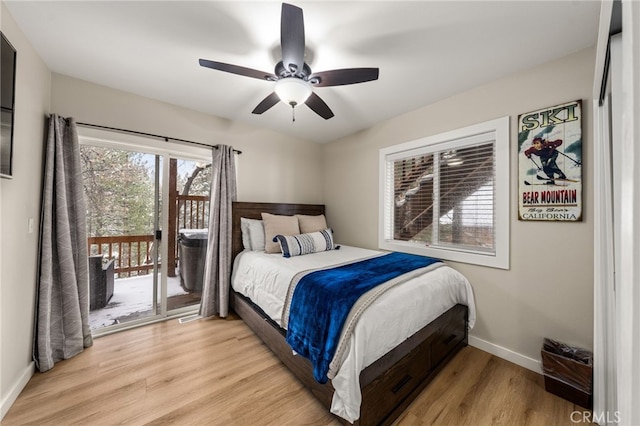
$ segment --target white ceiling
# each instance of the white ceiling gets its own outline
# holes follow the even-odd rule
[[[279,58],[280,3],[269,1],[250,2],[242,1],[4,1],[15,20],[52,71],[200,111],[317,142],[328,142],[369,127],[379,122],[499,78],[596,44],[600,1],[323,1],[291,1],[304,10],[308,63],[315,72],[339,68],[380,67],[380,80],[349,86],[315,88],[316,92],[333,110],[336,116],[326,121],[304,106],[296,107],[296,121],[292,123],[291,108],[281,102],[260,116],[251,114],[254,107],[273,90],[274,83],[235,75],[200,67],[197,59],[202,58],[272,72]]]

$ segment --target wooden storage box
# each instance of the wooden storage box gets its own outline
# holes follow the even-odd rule
[[[587,409],[592,409],[592,394],[581,390],[575,387],[547,375],[544,375],[545,390],[551,393]]]
[[[541,353],[545,384],[545,389],[549,392],[588,409],[592,409],[592,392],[593,360],[591,352],[583,349],[571,347],[546,338]]]

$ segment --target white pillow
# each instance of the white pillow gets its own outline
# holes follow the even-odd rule
[[[254,251],[265,251],[265,233],[262,220],[251,219],[245,218],[241,218],[241,227],[243,244],[244,248]]]
[[[331,229],[326,229],[321,231],[310,233],[288,236],[280,235],[276,235],[273,240],[278,242],[284,257],[290,257],[325,251],[332,250],[335,248]]]
[[[244,218],[240,217],[241,223],[241,227],[242,243],[245,250],[247,250],[245,249],[251,250],[250,230],[249,229],[249,219]]]

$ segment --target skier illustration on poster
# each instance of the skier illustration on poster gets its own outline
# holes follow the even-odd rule
[[[520,115],[518,120],[519,220],[554,221],[582,221],[582,159],[581,100],[571,102]]]

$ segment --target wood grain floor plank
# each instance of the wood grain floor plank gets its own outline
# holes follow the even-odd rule
[[[94,345],[72,359],[60,362],[49,372],[35,374],[2,421],[2,425],[99,425],[335,425],[339,424],[259,340],[241,320],[233,316],[226,319],[192,321],[184,324],[174,320],[129,330],[95,339]],[[397,426],[419,425],[572,425],[571,412],[584,410],[545,391],[541,376],[472,347],[463,349],[396,421]]]

